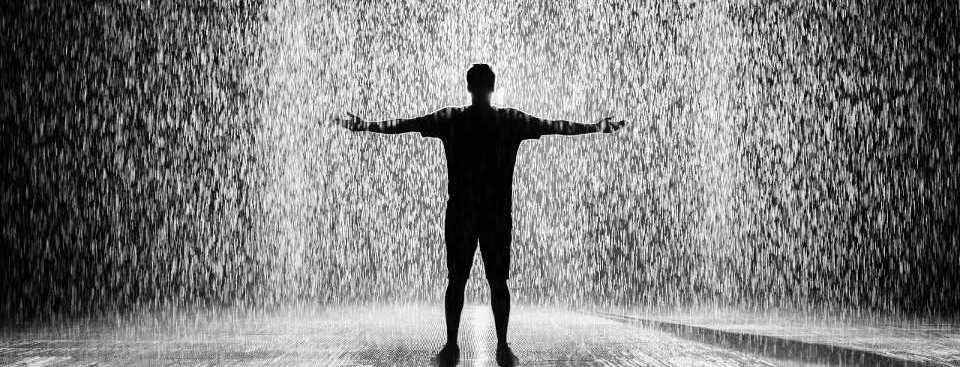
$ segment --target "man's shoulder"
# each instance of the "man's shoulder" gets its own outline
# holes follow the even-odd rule
[[[497,114],[503,119],[506,120],[515,121],[523,119],[527,115],[518,109],[510,107],[496,107],[495,109]]]
[[[441,111],[445,111],[451,113],[457,113],[465,111],[468,108],[465,106],[448,106],[440,109]]]
[[[446,106],[448,107],[444,107],[440,108],[434,112],[434,114],[443,115],[447,115],[457,113],[461,111],[460,107],[452,106]]]
[[[505,114],[513,114],[522,113],[522,112],[515,108],[511,107],[495,107],[495,109],[498,113]]]
[[[455,119],[462,115],[466,111],[466,107],[452,106],[447,106],[449,107],[444,107],[437,110],[432,114],[436,116],[440,117],[446,120]]]

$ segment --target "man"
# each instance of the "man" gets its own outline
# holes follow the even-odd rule
[[[464,291],[478,242],[491,292],[491,300],[498,342],[496,359],[499,366],[513,366],[517,361],[507,343],[507,330],[510,308],[510,298],[507,282],[510,259],[512,177],[518,149],[522,141],[549,134],[572,135],[595,133],[612,133],[624,125],[625,121],[614,121],[609,117],[592,124],[575,123],[561,120],[546,120],[530,116],[518,110],[491,106],[490,97],[495,88],[495,75],[487,64],[475,64],[467,71],[467,87],[472,96],[472,103],[469,107],[446,108],[421,117],[372,122],[366,121],[352,114],[337,119],[338,123],[354,131],[366,131],[390,134],[417,132],[423,136],[437,138],[442,141],[447,161],[449,197],[446,210],[445,235],[449,281],[445,296],[447,343],[436,356],[439,365],[454,365],[459,361],[458,330],[464,299]]]

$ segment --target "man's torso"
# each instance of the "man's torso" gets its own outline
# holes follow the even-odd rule
[[[517,132],[516,122],[508,110],[496,108],[480,108],[479,107],[453,108],[446,123],[448,131],[441,137],[446,157],[448,173],[449,208],[477,211],[477,214],[510,215],[513,173],[517,154],[522,139]]]

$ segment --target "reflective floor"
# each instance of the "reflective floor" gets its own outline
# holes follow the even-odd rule
[[[749,336],[757,343],[768,346],[779,343],[793,350],[795,356],[804,350],[819,354],[819,358],[809,357],[805,359],[844,361],[836,364],[875,365],[861,362],[868,358],[894,365],[960,366],[960,322],[955,318],[928,318],[904,316],[884,316],[872,314],[843,314],[835,310],[800,313],[780,310],[770,310],[766,312],[712,309],[699,311],[679,310],[672,312],[645,313],[627,310],[614,311],[603,315],[632,323],[670,330],[676,328],[668,325],[684,325],[677,334],[699,340],[705,334],[715,339],[725,336]],[[757,348],[740,342],[742,350]]]
[[[443,324],[440,306],[365,306],[317,309],[312,307],[264,313],[227,314],[212,312],[167,314],[157,313],[111,320],[73,322],[49,326],[4,330],[0,339],[0,365],[7,366],[421,366],[432,364],[432,357],[442,344]],[[510,332],[513,347],[523,366],[802,366],[813,365],[679,337],[677,333],[600,316],[559,309],[515,307]],[[495,340],[492,316],[487,307],[469,306],[464,311],[461,332],[462,366],[493,366]]]

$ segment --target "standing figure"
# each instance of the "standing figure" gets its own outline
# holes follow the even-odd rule
[[[464,291],[478,244],[489,284],[497,338],[496,360],[499,366],[512,366],[518,361],[506,342],[510,307],[510,296],[507,284],[509,274],[512,219],[512,177],[519,147],[524,140],[535,139],[547,134],[572,135],[595,133],[611,133],[624,126],[625,121],[615,121],[609,117],[590,124],[536,118],[515,109],[493,107],[490,100],[495,87],[495,74],[487,64],[475,64],[467,71],[467,89],[472,95],[472,105],[465,107],[444,108],[431,114],[414,118],[382,121],[366,121],[352,114],[336,119],[338,123],[352,130],[391,134],[418,132],[424,137],[437,138],[442,141],[447,163],[449,196],[446,209],[445,228],[448,280],[445,296],[445,314],[447,330],[447,341],[436,357],[439,365],[456,365],[459,359],[458,330],[464,299]]]

